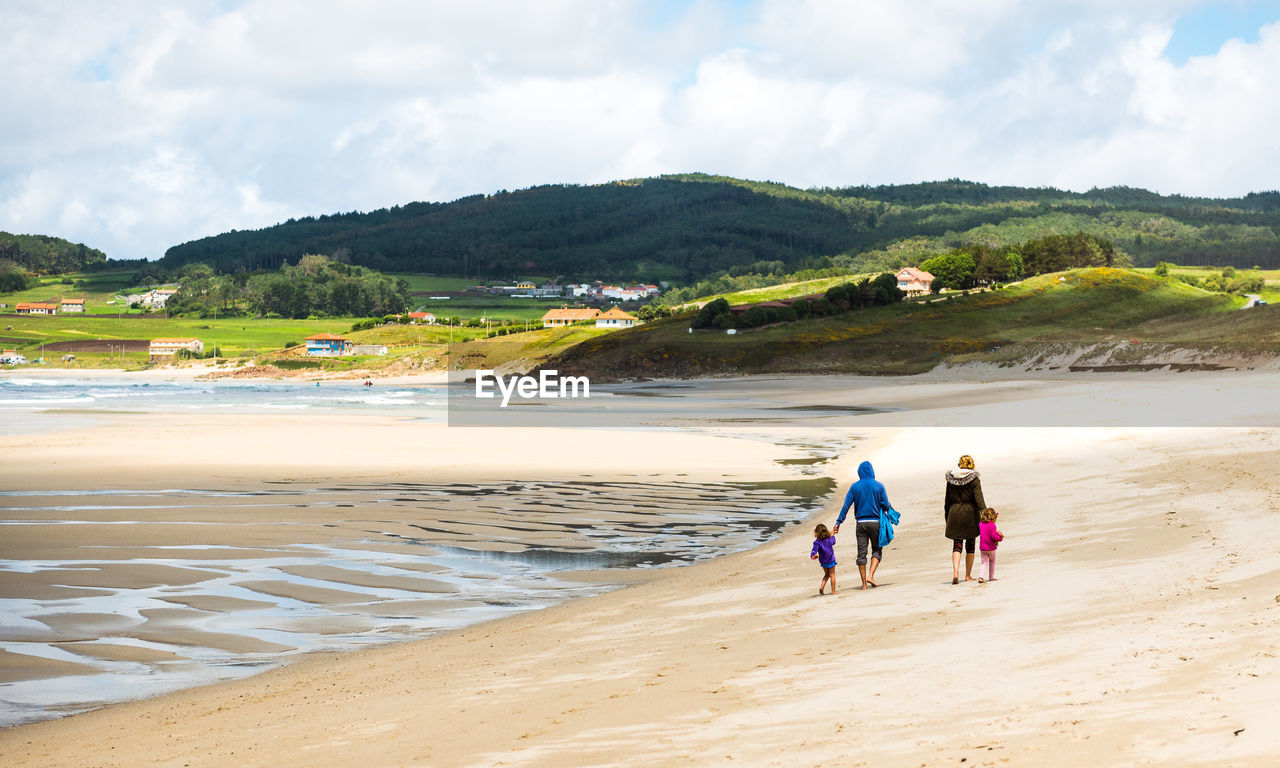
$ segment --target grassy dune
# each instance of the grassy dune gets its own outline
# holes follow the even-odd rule
[[[833,286],[848,282],[857,282],[868,275],[844,275],[797,282],[784,283],[772,286],[701,297],[685,304],[681,308],[695,308],[715,299],[723,298],[732,305],[759,302],[804,296],[824,292]]]
[[[1237,299],[1126,270],[1100,268],[1041,276],[1001,290],[926,302],[911,302],[745,331],[733,335],[707,330],[689,332],[689,314],[581,343],[549,363],[567,372],[606,379],[781,372],[844,372],[870,374],[905,374],[925,371],[944,361],[980,361],[1014,364],[1035,349],[1103,343],[1204,344],[1280,344],[1280,313],[1275,306],[1239,311]]]

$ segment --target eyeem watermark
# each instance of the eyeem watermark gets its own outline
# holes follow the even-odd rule
[[[501,396],[501,407],[507,407],[513,394],[523,399],[546,398],[590,398],[590,382],[587,376],[559,376],[558,370],[548,369],[539,371],[537,376],[517,375],[505,377],[498,375],[492,370],[477,370],[475,377],[475,398],[493,399]]]

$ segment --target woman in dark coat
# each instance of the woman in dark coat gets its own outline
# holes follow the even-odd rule
[[[965,554],[965,581],[973,581],[971,574],[974,559],[975,544],[979,533],[979,514],[986,506],[983,498],[979,475],[975,469],[972,457],[965,455],[960,457],[957,467],[947,472],[944,508],[945,536],[953,541],[953,584],[959,584],[959,570],[962,550]]]

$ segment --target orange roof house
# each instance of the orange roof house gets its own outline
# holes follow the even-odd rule
[[[542,318],[544,328],[566,326],[574,323],[590,321],[596,319],[601,313],[596,309],[576,309],[563,308],[548,310]]]
[[[595,318],[595,324],[597,328],[625,328],[634,326],[637,321],[636,317],[616,307],[609,308],[609,310]]]
[[[51,315],[56,314],[58,308],[58,304],[39,302],[20,302],[15,305],[15,312],[19,314],[30,314]]]
[[[930,292],[934,276],[926,271],[911,267],[905,267],[896,274],[899,289],[910,295],[916,295]]]
[[[64,298],[60,300],[60,310],[64,312],[85,312],[85,299],[81,298]]]

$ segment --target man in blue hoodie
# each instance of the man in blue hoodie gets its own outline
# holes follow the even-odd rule
[[[879,529],[881,512],[891,509],[884,486],[875,479],[873,467],[869,461],[863,461],[858,468],[859,479],[849,489],[833,530],[837,534],[852,504],[854,509],[857,543],[857,563],[862,582],[862,589],[876,586],[875,573],[882,557],[882,550],[880,544]],[[870,564],[868,568],[868,543],[871,549]]]

